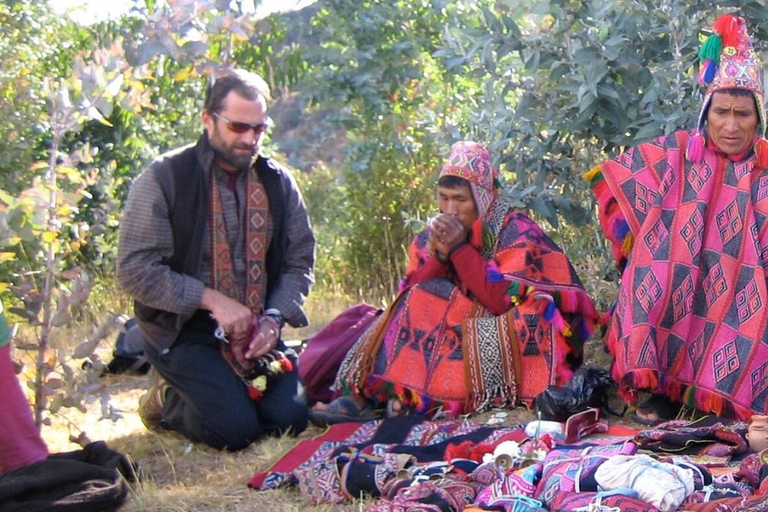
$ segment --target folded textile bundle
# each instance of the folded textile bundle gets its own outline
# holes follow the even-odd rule
[[[676,430],[668,431],[665,447],[674,441],[686,456],[659,453],[660,460],[636,451],[658,441],[652,431],[641,431],[613,425],[604,433],[590,435],[566,445],[562,436],[543,436],[537,439],[526,434],[522,426],[492,427],[472,421],[424,421],[420,416],[403,416],[360,424],[347,423],[333,426],[316,439],[302,441],[266,472],[255,474],[249,485],[262,490],[292,484],[313,504],[346,502],[364,495],[379,498],[368,510],[470,510],[537,511],[550,510],[615,510],[619,511],[720,510],[706,507],[730,506],[721,510],[768,510],[768,494],[759,488],[763,482],[768,492],[768,466],[764,466],[756,453],[744,459],[739,470],[737,460],[726,466],[727,458],[697,454],[712,452],[739,452],[741,443],[730,435],[741,432],[742,424],[712,420],[680,423]],[[736,498],[753,508],[736,508]]]

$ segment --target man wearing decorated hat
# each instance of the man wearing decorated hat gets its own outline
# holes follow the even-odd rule
[[[723,416],[747,419],[754,413],[768,413],[768,170],[768,143],[764,136],[766,130],[762,67],[749,37],[745,20],[732,14],[717,19],[713,32],[699,53],[702,62],[699,81],[708,86],[695,130],[676,132],[630,149],[587,173],[600,208],[599,218],[622,274],[618,299],[610,323],[606,341],[614,359],[613,374],[625,399],[636,404],[639,390],[651,391],[651,398],[636,409],[636,420],[650,424],[673,417],[681,402]]]
[[[398,297],[349,351],[337,375],[335,387],[341,396],[329,404],[315,404],[309,419],[319,425],[348,421],[364,421],[377,417],[373,410],[379,404],[387,404],[387,412],[392,416],[409,410],[430,415],[440,412],[447,416],[483,410],[493,405],[528,404],[550,384],[565,384],[582,361],[582,343],[589,337],[598,315],[566,255],[532,220],[509,205],[500,191],[501,186],[487,146],[474,142],[464,141],[455,143],[437,181],[437,215],[410,245],[410,261]]]

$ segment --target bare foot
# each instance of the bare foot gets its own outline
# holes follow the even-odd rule
[[[361,396],[355,395],[346,395],[359,409],[363,409],[367,404],[366,399]],[[314,406],[310,408],[310,411],[317,412],[326,412],[331,410],[329,404],[321,402],[317,402]]]
[[[659,423],[673,419],[678,415],[681,405],[673,402],[665,395],[655,394],[648,399],[636,408],[634,419],[641,424],[650,425],[655,425]]]
[[[400,415],[404,413],[404,408],[402,403],[399,399],[395,398],[391,398],[387,404],[387,417],[392,418]]]

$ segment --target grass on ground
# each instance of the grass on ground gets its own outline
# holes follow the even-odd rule
[[[70,451],[79,447],[68,440],[71,434],[77,434],[79,429],[85,432],[90,440],[104,440],[111,447],[130,456],[140,467],[142,478],[132,489],[126,511],[323,511],[347,511],[364,510],[370,500],[339,506],[310,506],[295,488],[260,492],[247,488],[246,483],[254,473],[268,468],[296,444],[297,439],[289,437],[267,438],[242,451],[234,453],[223,452],[190,442],[174,432],[151,433],[145,429],[137,414],[138,401],[147,385],[147,377],[112,375],[103,379],[111,398],[110,404],[122,413],[118,421],[100,420],[101,408],[98,399],[88,405],[86,413],[70,408],[54,419],[53,424],[43,428],[43,435],[52,452]],[[312,328],[301,330],[287,330],[285,339],[306,339],[352,303],[349,299],[313,294],[307,309],[312,313]],[[587,344],[585,364],[608,369],[609,358],[602,349],[602,341],[594,340]],[[506,425],[525,423],[534,419],[534,413],[522,408],[507,411]],[[101,359],[110,360],[113,335],[100,348]],[[307,439],[321,434],[322,430],[311,425],[298,439]],[[491,413],[476,416],[477,421],[485,422]],[[622,418],[622,423],[638,427]],[[74,333],[70,339],[79,339]]]

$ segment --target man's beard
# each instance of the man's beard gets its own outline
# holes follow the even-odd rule
[[[253,161],[258,151],[258,146],[240,146],[241,149],[246,149],[250,150],[250,154],[244,153],[235,153],[236,147],[227,147],[215,129],[213,134],[209,135],[209,140],[212,147],[217,158],[239,170],[244,170],[250,168]]]
[[[214,147],[214,150],[216,157],[239,170],[245,170],[251,167],[251,165],[256,155],[255,147],[250,155],[239,153],[237,154],[232,151],[219,149]]]

